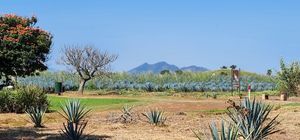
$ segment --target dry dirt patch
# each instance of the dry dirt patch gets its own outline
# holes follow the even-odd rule
[[[206,112],[202,110],[219,110],[226,109],[226,99],[198,99],[176,98],[172,97],[168,98],[151,97],[150,102],[136,107],[134,110],[139,118],[137,122],[130,124],[116,123],[108,121],[108,116],[113,112],[117,114],[120,113],[119,110],[99,111],[101,110],[94,111],[88,116],[89,123],[86,132],[91,135],[90,138],[94,139],[133,140],[139,139],[154,140],[167,140],[171,139],[186,140],[195,140],[192,130],[198,130],[204,133],[209,134],[208,124],[213,121],[219,123],[222,118],[226,118],[226,115],[217,115]],[[45,128],[39,129],[32,128],[33,125],[27,121],[28,119],[26,114],[0,114],[0,139],[58,139],[64,120],[60,117],[58,113],[55,112],[46,114]],[[279,113],[281,113],[279,119],[282,121],[279,127],[282,131],[271,136],[270,139],[280,140],[287,139],[296,140],[300,138],[300,107],[295,106],[293,107],[282,107],[274,111],[271,115],[274,116]],[[148,124],[146,118],[140,114],[152,108],[158,108],[164,110],[168,118],[165,126],[158,127]],[[141,97],[142,100],[147,100],[148,97]],[[182,115],[178,115],[178,112],[186,112]],[[293,102],[299,100],[293,98]],[[112,97],[103,97],[107,99]],[[276,101],[276,104],[282,102]]]

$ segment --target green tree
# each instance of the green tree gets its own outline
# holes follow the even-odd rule
[[[219,68],[221,69],[227,69],[227,66],[223,66],[221,67]]]
[[[286,92],[289,96],[293,95],[297,95],[297,91],[300,83],[300,66],[299,62],[293,62],[288,66],[285,64],[283,60],[282,61],[281,59],[280,64],[281,71],[278,72],[278,83],[279,87],[282,92]]]
[[[11,14],[8,14],[0,16],[0,75],[5,76],[7,81],[9,81],[11,76],[15,77],[20,76],[29,75],[36,71],[42,71],[48,69],[44,62],[47,60],[47,56],[50,51],[50,49],[52,42],[52,35],[48,32],[41,29],[35,26],[37,22],[37,17],[23,17]]]
[[[166,74],[170,74],[170,71],[168,70],[163,70],[159,73],[162,75]]]
[[[180,75],[184,73],[183,72],[182,70],[177,70],[175,71],[176,75]]]
[[[232,69],[236,69],[238,67],[235,65],[231,65],[230,68]]]

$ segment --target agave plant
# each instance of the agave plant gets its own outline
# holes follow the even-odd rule
[[[167,119],[164,115],[164,112],[157,109],[153,110],[151,110],[148,112],[143,113],[144,116],[147,117],[148,120],[150,124],[161,125],[163,125]]]
[[[122,113],[121,118],[123,122],[128,123],[133,121],[134,120],[133,115],[132,109],[134,108],[127,105],[123,106],[123,107],[121,111]]]
[[[62,113],[59,112],[68,122],[77,123],[84,119],[91,110],[86,107],[85,105],[81,104],[80,100],[78,100],[72,99],[74,100],[70,100],[66,101],[65,105],[61,105]]]
[[[65,103],[66,104],[61,106],[62,111],[61,115],[66,119],[67,123],[64,123],[64,129],[61,131],[63,132],[62,134],[66,139],[73,140],[79,140],[84,138],[83,132],[86,127],[87,123],[87,121],[83,119],[85,119],[87,115],[91,110],[89,109],[78,100],[69,100]]]
[[[222,122],[222,127],[220,133],[220,135],[217,128],[214,122],[210,125],[210,129],[213,140],[237,140],[238,138],[238,127],[235,126],[231,124],[227,127],[227,131],[225,128],[224,122]]]
[[[87,121],[85,121],[80,124],[76,124],[76,123],[69,122],[65,124],[64,122],[63,127],[64,125],[63,135],[66,139],[71,140],[80,140],[85,138],[85,135],[84,137],[83,132],[87,124]]]
[[[42,122],[43,124],[43,118],[46,111],[44,108],[40,107],[31,107],[25,111],[29,116],[31,120],[34,124],[34,127],[43,127]]]
[[[237,140],[238,138],[238,127],[232,124],[231,124],[227,126],[225,126],[223,120],[222,123],[221,131],[218,130],[215,123],[214,122],[210,124],[210,128],[211,136],[213,140]],[[203,135],[205,135],[207,138],[208,136],[203,133],[202,134],[199,130],[198,132],[193,130],[194,131],[192,131],[198,140],[202,140]]]
[[[229,117],[230,117],[234,124],[239,124],[239,132],[241,136],[245,139],[252,140],[257,140],[264,139],[268,136],[279,131],[279,130],[275,128],[277,127],[279,123],[276,119],[278,118],[278,115],[268,121],[268,117],[273,107],[273,106],[259,102],[258,103],[255,99],[251,101],[247,98],[245,98],[240,107],[230,109],[229,108],[227,113]]]

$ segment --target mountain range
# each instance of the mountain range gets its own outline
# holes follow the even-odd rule
[[[159,73],[164,70],[168,70],[172,72],[174,72],[178,70],[187,71],[195,72],[199,72],[208,71],[208,69],[204,67],[195,66],[195,65],[179,68],[178,66],[171,64],[166,63],[168,62],[161,61],[163,62],[154,63],[156,64],[151,64],[145,63],[132,69],[127,72],[132,73]]]

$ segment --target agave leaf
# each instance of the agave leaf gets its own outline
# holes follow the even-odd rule
[[[197,133],[195,130],[192,130],[192,131],[198,140],[202,140],[201,135],[202,134],[198,131]]]
[[[214,140],[237,140],[238,136],[238,126],[237,126],[230,124],[226,127],[223,121],[222,122],[220,134],[217,128],[215,123],[214,122],[208,127],[210,127],[211,135],[213,139]]]

